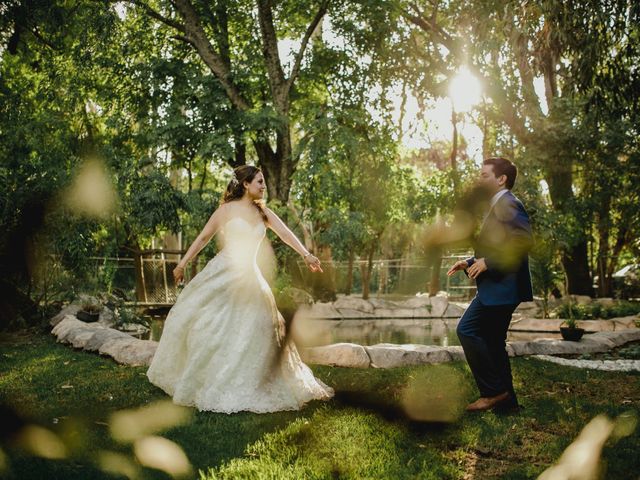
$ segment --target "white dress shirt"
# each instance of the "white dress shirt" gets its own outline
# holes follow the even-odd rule
[[[501,196],[505,194],[508,190],[507,188],[503,188],[503,189],[497,192],[492,198],[490,202],[490,207],[489,212],[497,202],[501,197]]]
[[[504,188],[499,191],[491,198],[490,203],[490,207],[486,213],[483,218],[482,225],[483,226],[491,211],[500,198],[509,190],[506,188]]]

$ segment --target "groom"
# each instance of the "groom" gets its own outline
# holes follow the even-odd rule
[[[448,272],[448,276],[462,270],[477,283],[477,294],[461,318],[457,328],[457,333],[480,393],[480,398],[466,407],[466,411],[484,411],[492,409],[509,410],[518,408],[505,341],[512,314],[520,302],[532,300],[532,289],[528,261],[528,252],[533,244],[529,218],[520,200],[511,193],[517,174],[517,168],[510,160],[500,157],[493,157],[485,160],[481,169],[479,183],[492,196],[489,207],[476,241],[474,257],[456,262]]]

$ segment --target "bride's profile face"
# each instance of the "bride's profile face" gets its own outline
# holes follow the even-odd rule
[[[263,198],[266,186],[263,174],[259,171],[251,182],[244,182],[247,193],[252,200],[255,200]]]

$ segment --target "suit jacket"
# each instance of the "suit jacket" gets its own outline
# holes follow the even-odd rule
[[[529,218],[520,200],[507,190],[499,199],[490,211],[483,224],[474,244],[474,257],[467,259],[468,267],[472,265],[476,258],[484,258],[488,269],[476,278],[477,287],[477,294],[481,303],[485,305],[498,305],[517,304],[524,301],[532,300],[532,287],[529,269],[528,253],[533,244],[533,240]]]

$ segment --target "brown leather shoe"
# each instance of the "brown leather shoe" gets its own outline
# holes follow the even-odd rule
[[[485,411],[490,410],[504,402],[509,399],[510,395],[507,391],[503,393],[493,397],[482,397],[474,402],[470,404],[466,407],[466,411],[470,412],[481,411]]]

